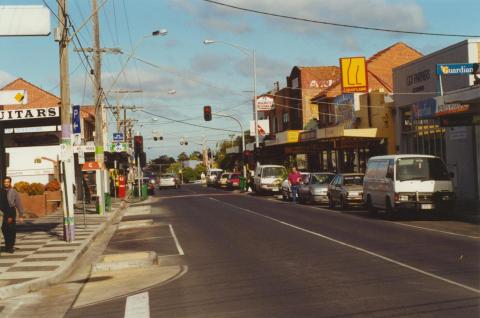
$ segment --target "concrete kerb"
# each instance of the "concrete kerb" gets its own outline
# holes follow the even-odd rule
[[[139,268],[149,267],[158,264],[158,257],[156,252],[152,251],[146,251],[144,252],[104,255],[101,261],[92,265],[92,272],[106,272],[126,269]]]
[[[106,222],[104,222],[94,231],[92,235],[79,246],[73,254],[69,256],[65,262],[57,269],[51,273],[43,277],[41,277],[28,281],[16,284],[0,287],[0,300],[22,295],[35,291],[60,282],[68,277],[74,269],[74,263],[84,254],[91,242],[95,240],[98,236],[104,232],[108,225],[109,225],[115,221],[125,208],[124,203],[120,208],[115,211],[108,214]]]

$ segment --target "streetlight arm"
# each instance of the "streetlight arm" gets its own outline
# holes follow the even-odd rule
[[[239,119],[235,117],[230,115],[214,114],[215,116],[233,119],[235,121],[239,124],[241,130],[242,148],[242,154],[243,172],[243,177],[246,178],[246,171],[244,154],[245,148],[245,138],[243,126]]]

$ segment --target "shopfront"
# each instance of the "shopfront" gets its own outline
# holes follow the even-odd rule
[[[444,160],[450,172],[454,174],[454,182],[458,200],[480,200],[480,190],[479,170],[480,164],[479,155],[480,121],[479,117],[480,88],[475,80],[477,75],[471,72],[479,61],[480,51],[480,40],[465,40],[401,66],[394,69],[394,98],[396,117],[397,148],[399,153],[426,154],[438,156]]]

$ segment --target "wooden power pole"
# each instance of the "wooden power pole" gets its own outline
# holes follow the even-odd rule
[[[59,44],[60,72],[61,119],[61,148],[62,174],[62,199],[64,218],[64,240],[70,242],[75,240],[75,231],[73,183],[74,181],[74,165],[72,144],[71,137],[71,124],[72,120],[71,113],[69,70],[68,45],[68,26],[67,11],[66,0],[59,0],[58,3],[59,28],[61,36]]]

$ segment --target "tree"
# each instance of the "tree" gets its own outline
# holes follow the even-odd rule
[[[196,180],[195,172],[193,168],[188,167],[183,169],[182,168],[183,178],[184,182],[192,182]]]
[[[206,170],[207,170],[205,165],[203,164],[198,164],[195,168],[194,170],[195,174],[195,178],[198,179],[200,179],[202,172],[205,174],[206,174]]]
[[[189,160],[202,160],[203,156],[201,152],[197,151],[195,151],[191,153],[189,157]]]
[[[177,158],[177,162],[178,161],[180,162],[189,160],[189,156],[184,152],[183,152],[179,154]]]

